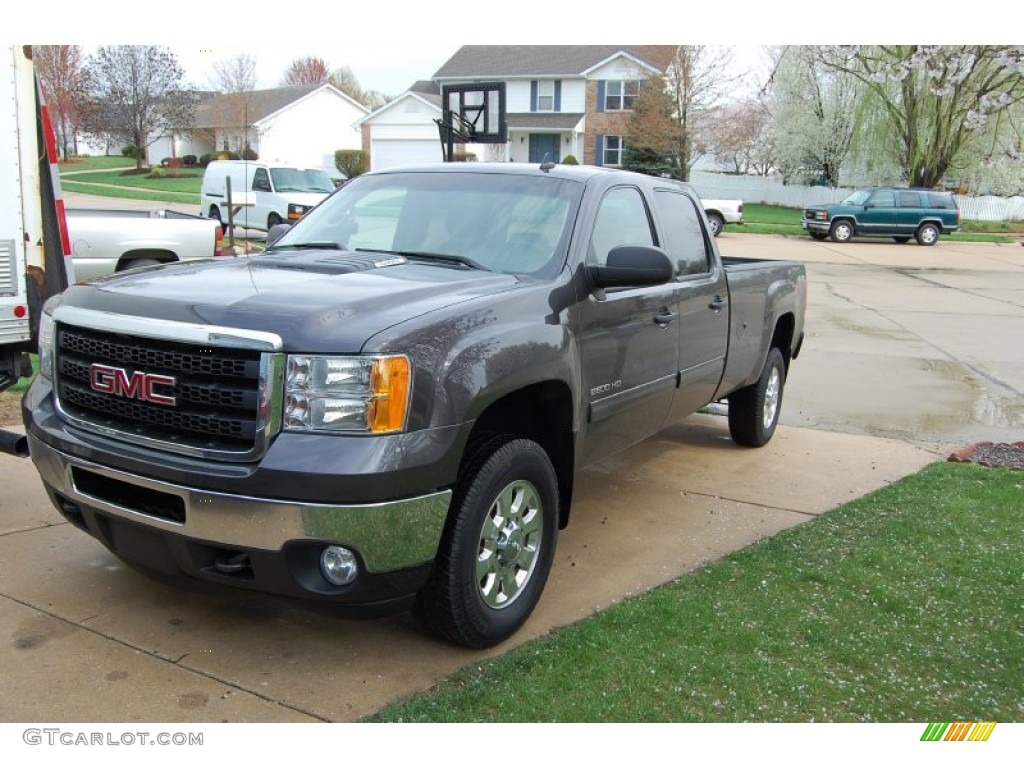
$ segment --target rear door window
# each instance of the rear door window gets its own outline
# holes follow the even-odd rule
[[[901,191],[899,194],[899,204],[901,208],[917,208],[921,207],[920,193],[912,191]]]

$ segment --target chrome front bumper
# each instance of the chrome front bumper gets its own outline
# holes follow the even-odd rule
[[[289,542],[310,541],[341,544],[359,553],[369,574],[382,573],[429,563],[435,557],[451,499],[450,489],[422,496],[374,504],[340,505],[318,504],[224,494],[172,484],[104,467],[60,452],[29,435],[30,454],[44,483],[53,491],[67,499],[99,510],[107,515],[169,534],[233,548],[279,551]],[[169,500],[180,513],[182,522],[153,514],[142,507],[153,508],[148,504],[131,505],[118,501],[126,495],[105,491],[106,486],[135,489],[127,495]],[[81,487],[84,478],[89,478],[87,491]]]

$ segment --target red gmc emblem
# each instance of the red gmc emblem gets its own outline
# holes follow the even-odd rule
[[[90,386],[95,391],[163,405],[174,406],[177,398],[156,392],[156,387],[160,386],[173,387],[177,380],[173,377],[136,371],[129,375],[125,369],[103,365],[97,363],[90,366]]]

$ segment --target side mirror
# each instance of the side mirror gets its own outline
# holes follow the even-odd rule
[[[593,284],[599,288],[654,286],[668,282],[674,278],[674,269],[670,258],[660,247],[641,245],[623,245],[610,249],[606,265],[588,265],[588,273]]]
[[[266,245],[269,247],[281,237],[290,229],[292,225],[288,223],[280,223],[273,226],[268,232],[266,239]]]

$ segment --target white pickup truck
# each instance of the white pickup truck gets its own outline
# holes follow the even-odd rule
[[[701,199],[701,203],[704,209],[713,235],[717,237],[726,224],[743,224],[743,200],[723,200]]]
[[[137,267],[221,256],[223,252],[223,229],[218,221],[171,210],[151,210],[89,209],[67,209],[66,216],[73,261],[75,280],[85,280]]]

